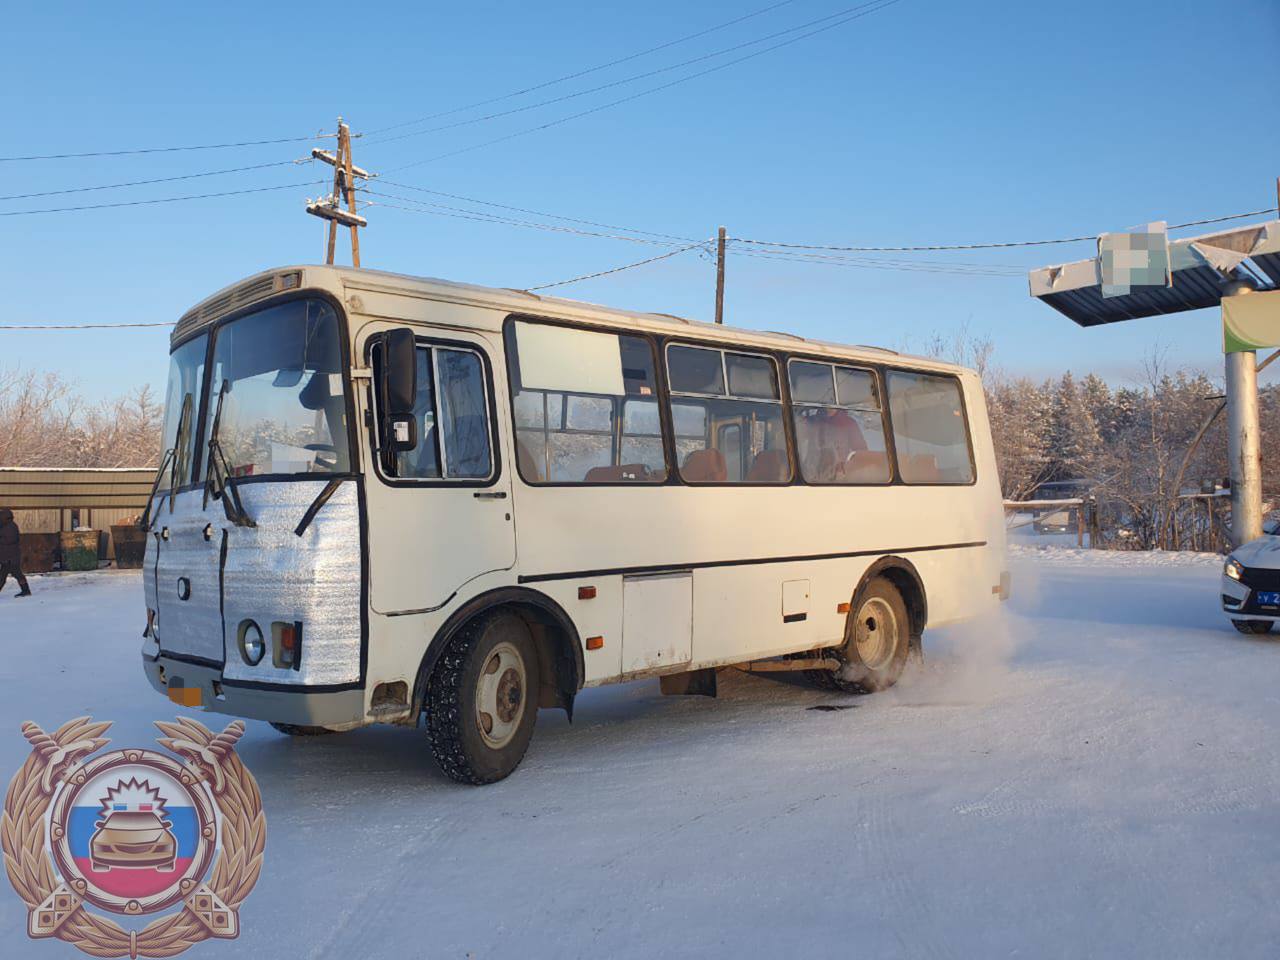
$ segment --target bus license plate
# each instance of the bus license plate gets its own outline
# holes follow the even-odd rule
[[[1257,603],[1261,606],[1280,606],[1280,592],[1259,592],[1257,595]]]

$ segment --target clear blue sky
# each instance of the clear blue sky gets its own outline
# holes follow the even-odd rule
[[[1227,7],[1199,2],[1042,2],[903,0],[887,9],[750,61],[560,126],[395,174],[391,179],[486,200],[683,236],[707,237],[723,222],[733,235],[840,244],[950,243],[1076,236],[1163,218],[1172,223],[1274,206],[1280,154],[1274,95],[1280,76],[1280,7],[1272,0],[1242,0]],[[0,74],[5,121],[0,154],[38,154],[296,136],[331,130],[339,113],[362,131],[457,107],[607,61],[768,6],[768,1],[615,5],[555,0],[547,3],[117,5],[22,4],[9,11]],[[155,206],[0,218],[1,323],[171,320],[214,289],[264,267],[323,259],[323,225],[302,211],[320,187]],[[1118,383],[1137,374],[1144,353],[1160,344],[1173,362],[1220,372],[1218,319],[1212,311],[1083,331],[1027,296],[1026,279],[834,267],[740,257],[730,260],[726,317],[732,323],[842,341],[911,347],[960,328],[996,339],[999,366],[1035,376],[1094,370]],[[658,248],[375,208],[362,242],[365,266],[502,286],[531,286],[639,260]],[[93,399],[165,377],[165,332],[0,333],[0,365],[60,370]],[[4,195],[183,174],[305,156],[309,143],[229,150],[0,164]],[[570,297],[709,319],[713,309],[714,266],[694,253],[559,291]],[[515,116],[385,144],[357,141],[356,162],[377,172],[546,122],[722,62],[709,62]],[[506,109],[657,68],[837,12],[853,0],[800,0],[725,30],[493,108]],[[183,195],[304,181],[322,176],[319,166],[299,166],[97,193],[0,202],[0,211]],[[1034,266],[1092,255],[1089,243],[1065,247],[937,255],[939,261]]]

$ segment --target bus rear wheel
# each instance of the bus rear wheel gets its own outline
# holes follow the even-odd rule
[[[887,689],[898,680],[905,666],[910,650],[910,622],[905,603],[897,587],[886,578],[876,577],[867,583],[857,599],[857,606],[847,619],[844,645],[826,653],[843,663],[836,672],[812,672],[812,676],[824,687],[852,693],[868,694]]]
[[[431,675],[427,693],[427,732],[433,756],[444,773],[457,782],[475,785],[497,782],[511,774],[522,760],[531,739],[536,718],[539,681],[537,652],[526,623],[514,614],[501,612],[479,617],[463,628],[450,642]]]

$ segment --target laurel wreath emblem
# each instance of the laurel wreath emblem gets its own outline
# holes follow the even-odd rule
[[[182,781],[189,787],[203,782],[212,793],[221,816],[221,849],[207,884],[183,880],[183,909],[159,917],[140,930],[127,930],[108,917],[83,910],[84,881],[60,882],[45,846],[45,816],[61,782],[74,782],[82,767],[81,760],[110,742],[102,736],[112,724],[83,717],[69,721],[50,734],[28,721],[21,731],[32,747],[31,754],[11,780],[0,819],[0,840],[8,879],[29,909],[29,931],[33,937],[57,937],[96,957],[172,957],[211,937],[232,938],[239,934],[237,910],[256,884],[262,866],[266,828],[258,784],[233,749],[245,730],[243,722],[236,720],[217,735],[189,717],[155,724],[165,736],[156,741],[184,759]]]

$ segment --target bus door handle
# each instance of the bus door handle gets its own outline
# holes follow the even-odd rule
[[[508,494],[504,491],[491,492],[487,491],[473,493],[474,498],[485,500],[496,500],[505,499]]]

